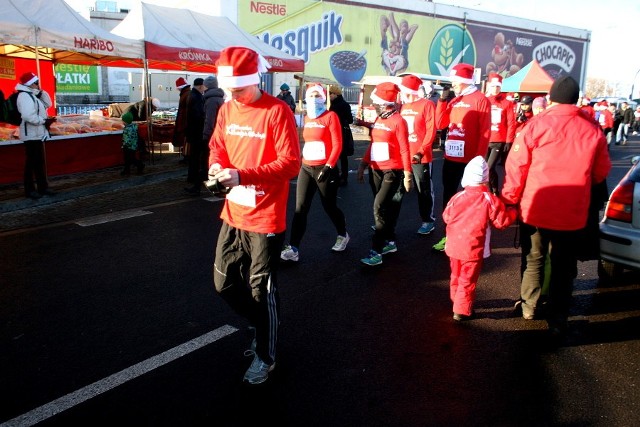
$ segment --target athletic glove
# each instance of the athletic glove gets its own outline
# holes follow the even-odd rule
[[[331,172],[331,167],[327,165],[325,165],[318,175],[317,177],[317,181],[320,183],[326,181],[329,176],[329,175]]]
[[[49,130],[52,124],[57,121],[57,118],[55,117],[49,117],[45,119],[44,125],[47,130]]]

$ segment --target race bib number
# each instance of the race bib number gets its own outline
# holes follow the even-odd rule
[[[389,160],[389,146],[388,142],[373,142],[371,150],[371,160],[376,162],[385,161]]]
[[[315,161],[318,160],[325,160],[326,158],[325,146],[324,142],[320,141],[309,141],[304,143],[303,150],[303,157],[307,160]]]
[[[256,191],[254,186],[246,186],[240,185],[232,188],[226,197],[227,200],[240,205],[250,207],[256,207]]]
[[[501,122],[502,118],[502,110],[498,108],[492,108],[491,111],[491,120],[492,124],[498,124]]]
[[[417,137],[415,134],[415,116],[403,116],[403,118],[407,124],[408,128],[409,140],[409,142],[417,142]]]
[[[456,140],[446,140],[445,145],[445,154],[450,157],[455,157],[460,158],[464,157],[464,141]]]

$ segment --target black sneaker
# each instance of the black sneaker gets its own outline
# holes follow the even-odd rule
[[[41,194],[35,191],[31,191],[30,193],[26,194],[26,197],[29,198],[36,200],[41,198],[42,196]]]
[[[475,317],[475,313],[472,312],[471,315],[466,315],[455,313],[453,313],[453,320],[459,322],[470,320],[474,318]]]

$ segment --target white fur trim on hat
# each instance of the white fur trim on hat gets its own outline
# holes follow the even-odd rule
[[[310,94],[313,92],[318,92],[323,100],[324,101],[326,101],[326,95],[325,91],[323,87],[317,84],[310,86],[306,89],[305,96],[305,98],[310,98]]]
[[[395,103],[393,102],[388,101],[384,99],[383,99],[376,95],[376,89],[374,89],[371,94],[370,96],[371,100],[374,104],[383,105],[391,105]]]
[[[257,72],[253,74],[234,76],[234,65],[219,65],[217,74],[219,87],[226,88],[236,88],[260,84],[260,75],[268,71],[271,66],[267,60],[263,56],[258,54]]]
[[[489,179],[489,173],[488,166],[486,162],[482,156],[476,156],[465,167],[463,176],[461,181],[461,185],[463,188],[468,186],[479,185],[483,183],[487,183]]]
[[[371,101],[375,104],[382,105],[391,105],[395,103],[391,102],[390,102],[383,99],[377,96],[373,93],[372,93],[370,97],[371,97]]]
[[[400,83],[399,88],[400,88],[402,93],[408,94],[417,95],[420,93],[418,92],[420,91],[411,89],[401,84]]]
[[[474,80],[472,78],[468,79],[469,78],[464,78],[457,76],[454,75],[450,77],[450,80],[453,82],[467,84],[474,84]]]
[[[460,63],[451,68],[450,78],[452,82],[467,84],[471,85],[474,84],[474,69],[472,65],[464,63]]]

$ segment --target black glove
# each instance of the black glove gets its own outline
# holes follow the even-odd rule
[[[55,117],[49,117],[45,119],[45,121],[44,125],[47,130],[49,130],[49,129],[53,123],[57,121],[57,118]]]
[[[318,175],[317,177],[317,181],[320,183],[325,181],[329,176],[331,172],[331,167],[327,165],[325,165]]]
[[[504,153],[508,153],[509,152],[511,147],[513,143],[506,143],[505,145],[504,143],[503,151]]]
[[[423,156],[421,153],[416,153],[412,158],[412,163],[416,164],[420,163],[421,160]]]

